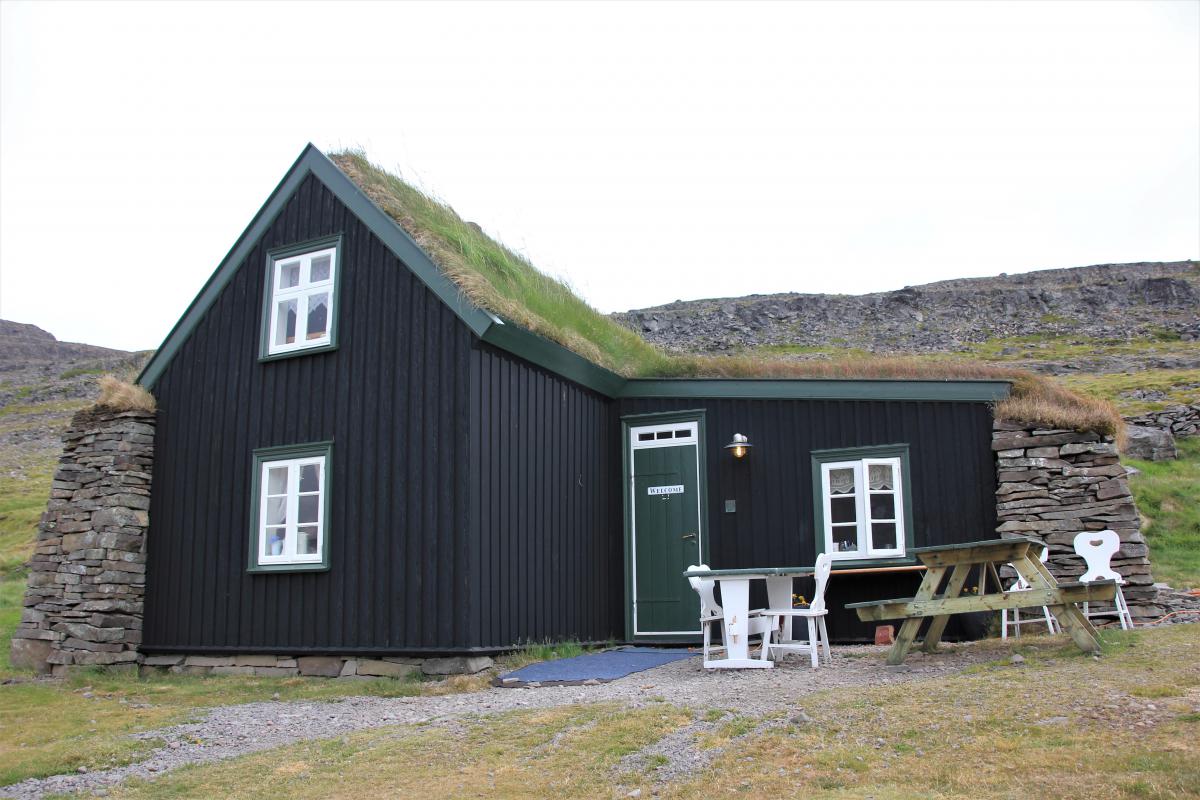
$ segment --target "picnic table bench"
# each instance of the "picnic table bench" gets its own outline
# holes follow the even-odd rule
[[[1084,651],[1099,652],[1100,646],[1097,631],[1075,605],[1079,602],[1113,600],[1116,589],[1115,581],[1059,583],[1029,548],[1037,542],[1021,537],[915,549],[911,550],[927,569],[915,597],[846,604],[865,622],[892,619],[905,619],[886,661],[890,665],[902,664],[925,618],[932,619],[922,644],[926,653],[935,651],[950,616],[954,614],[1040,606],[1046,606],[1077,645]],[[996,565],[1008,562],[1032,588],[1022,590],[1004,590]],[[980,592],[976,595],[960,595],[973,568],[980,571]],[[947,572],[950,576],[943,593],[937,593]],[[985,591],[988,576],[994,589]]]

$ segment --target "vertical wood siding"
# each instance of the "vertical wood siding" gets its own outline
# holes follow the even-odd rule
[[[470,330],[311,175],[299,188],[155,386],[160,409],[151,516],[145,630],[146,648],[186,651],[366,651],[447,650],[472,646],[479,634],[471,577],[477,550],[468,544],[468,423]],[[334,440],[328,534],[331,566],[328,572],[247,574],[246,567],[250,520],[251,452],[254,448],[326,440]],[[343,233],[338,350],[261,363],[258,356],[266,249],[335,233]]]
[[[473,636],[486,645],[501,647],[524,641],[571,639],[594,641],[623,636],[623,601],[619,434],[611,401],[507,353],[481,344],[471,357],[471,436],[472,538],[478,551],[481,609]]]
[[[814,450],[902,443],[909,445],[914,530],[908,533],[908,548],[993,538],[996,526],[994,465],[991,450],[991,411],[984,403],[875,401],[638,399],[621,401],[621,415],[699,408],[706,409],[710,565],[723,568],[813,564],[821,531],[815,530],[810,453]],[[844,640],[870,638],[875,627],[864,625],[842,607],[845,602],[911,595],[920,579],[917,575],[836,576],[829,585],[830,635]],[[748,458],[737,462],[723,449],[735,432],[747,435],[754,446]],[[724,513],[724,500],[736,500],[737,513]],[[800,592],[812,585],[802,581]]]

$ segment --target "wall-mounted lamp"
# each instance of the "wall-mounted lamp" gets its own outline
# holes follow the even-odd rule
[[[744,458],[752,446],[749,442],[747,437],[739,433],[735,433],[730,443],[725,446],[725,449],[730,450],[735,459],[740,459]]]

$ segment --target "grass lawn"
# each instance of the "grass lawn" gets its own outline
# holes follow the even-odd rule
[[[1154,462],[1126,460],[1129,465],[1136,466],[1143,473],[1132,478],[1131,483],[1137,506],[1143,518],[1143,532],[1149,545],[1154,578],[1176,587],[1200,587],[1200,436],[1177,440],[1180,458],[1176,460]]]
[[[62,682],[50,681],[25,682],[0,686],[0,786],[27,778],[74,771],[83,765],[91,770],[128,763],[155,748],[155,742],[130,739],[130,734],[178,724],[206,707],[271,700],[318,700],[365,695],[392,697],[446,694],[479,690],[488,684],[492,675],[456,676],[440,681],[413,679],[403,681],[384,678],[366,681],[345,681],[306,677],[276,678],[241,676],[196,676],[165,674],[143,677],[97,669]],[[579,655],[584,650],[575,642],[553,644],[531,644],[500,660],[505,671],[536,661]],[[0,638],[5,644],[0,660],[5,678],[20,674],[8,668],[7,642],[16,623],[22,586],[11,582],[3,585]]]
[[[695,798],[722,796],[846,798],[1016,798],[1072,796],[1082,791],[1092,798],[1196,798],[1200,780],[1200,626],[1177,627],[1106,635],[1106,653],[1100,660],[1081,654],[1065,638],[1027,638],[1020,647],[1027,661],[1020,667],[1003,660],[954,676],[896,685],[806,695],[786,712],[758,719],[729,714],[727,723],[695,743],[697,753],[716,755],[711,764],[683,770],[681,778],[657,780],[669,759],[638,752],[699,719],[714,721],[716,715],[661,702],[638,709],[583,704],[467,720],[461,724],[395,727],[285,747],[221,763],[187,767],[152,781],[132,781],[108,792],[112,798],[223,797],[304,798],[384,796],[405,797],[622,797],[639,788],[642,797]],[[754,675],[738,692],[768,691]]]

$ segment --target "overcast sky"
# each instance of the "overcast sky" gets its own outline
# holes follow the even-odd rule
[[[37,324],[63,339],[137,350],[157,346],[307,142],[326,150],[353,145],[431,191],[607,312],[694,298],[788,291],[862,293],[941,279],[1100,263],[1197,258],[1200,246],[1200,2],[722,4],[368,4],[0,3],[0,317]]]

